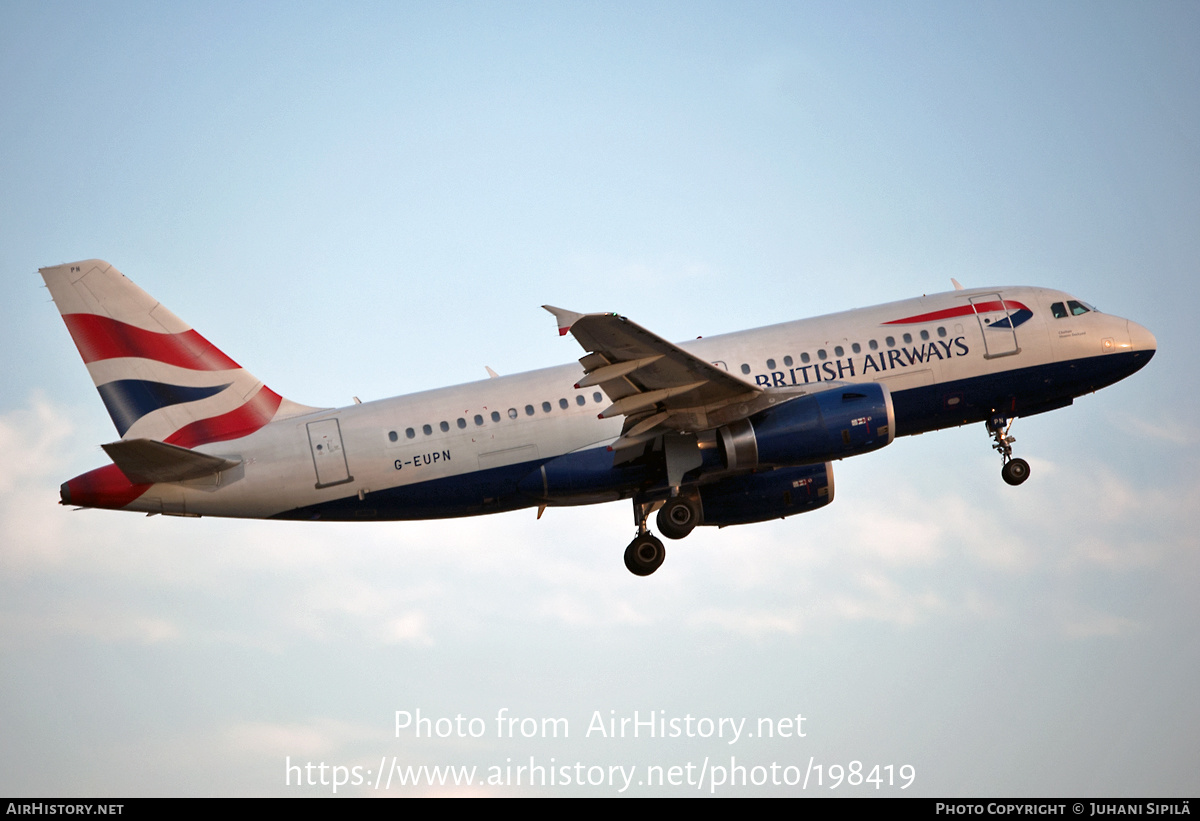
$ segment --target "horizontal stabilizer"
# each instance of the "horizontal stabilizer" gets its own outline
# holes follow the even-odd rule
[[[103,445],[101,446],[125,476],[134,484],[148,484],[164,482],[176,482],[208,476],[236,466],[239,462],[198,452],[162,442],[148,439],[130,439]]]

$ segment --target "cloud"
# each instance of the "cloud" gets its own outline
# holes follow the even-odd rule
[[[45,612],[40,608],[13,610],[11,601],[0,616],[0,628],[8,645],[27,645],[45,642],[66,635],[92,639],[105,644],[151,645],[178,641],[181,637],[180,626],[174,620],[121,607],[102,604],[94,599],[72,602],[57,602],[55,611]]]
[[[721,609],[708,609],[697,612],[688,620],[695,628],[717,628],[729,633],[755,639],[762,639],[776,634],[795,635],[802,631],[804,622],[803,614],[798,612],[765,611]]]
[[[309,723],[244,722],[228,726],[214,733],[212,741],[218,748],[232,750],[256,756],[272,756],[281,760],[286,756],[316,758],[333,756],[344,751],[348,744],[377,740],[382,736],[379,728],[325,718],[318,718]]]
[[[1073,613],[1059,615],[1060,630],[1067,638],[1082,639],[1128,636],[1141,631],[1142,627],[1137,621],[1129,618],[1106,613],[1076,609]]]
[[[3,617],[7,642],[18,636],[76,635],[107,643],[154,644],[200,639],[278,652],[292,644],[364,643],[369,646],[423,648],[446,645],[501,624],[556,624],[573,631],[616,631],[681,622],[693,629],[759,639],[835,629],[836,624],[873,622],[906,629],[931,620],[1008,618],[1018,578],[1051,580],[1069,598],[1088,600],[1079,573],[1123,574],[1136,567],[1154,573],[1181,563],[1195,572],[1186,525],[1200,509],[1200,480],[1142,486],[1103,464],[1079,460],[1064,465],[1035,459],[1034,480],[1017,490],[983,479],[953,488],[913,479],[911,460],[866,457],[846,463],[839,498],[826,510],[777,522],[721,529],[702,528],[684,542],[668,543],[668,563],[651,579],[630,578],[619,559],[629,532],[627,504],[549,510],[540,522],[528,511],[472,519],[351,525],[153,518],[101,511],[72,513],[53,503],[55,488],[76,451],[91,452],[74,434],[69,411],[34,395],[25,406],[0,417],[0,442],[23,443],[38,457],[21,463],[0,492],[0,525],[10,537],[2,554],[11,594]],[[1124,617],[1097,604],[1096,619],[1072,619],[1065,629],[1077,634],[1110,617],[1110,630]]]
[[[1161,419],[1152,421],[1141,415],[1127,413],[1116,415],[1116,425],[1141,439],[1149,439],[1173,445],[1194,447],[1196,443],[1195,428],[1174,418],[1165,420]]]

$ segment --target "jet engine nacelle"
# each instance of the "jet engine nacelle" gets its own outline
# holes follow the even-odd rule
[[[830,503],[834,498],[833,466],[829,463],[783,468],[726,478],[699,488],[701,525],[721,526],[752,523],[781,518],[817,509]]]
[[[891,396],[886,387],[875,382],[834,388],[789,400],[785,403],[718,429],[718,440],[724,465],[729,471],[766,466],[793,466],[819,463],[873,451],[890,443],[894,439],[895,419]]]

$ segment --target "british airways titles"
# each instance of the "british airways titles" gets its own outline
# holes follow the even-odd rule
[[[968,355],[969,349],[962,335],[949,340],[934,340],[917,346],[894,348],[857,357],[852,356],[794,367],[783,370],[754,374],[756,384],[763,387],[779,387],[850,378],[922,364],[927,364],[937,360],[945,360]]]

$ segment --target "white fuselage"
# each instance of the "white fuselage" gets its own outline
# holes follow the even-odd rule
[[[572,503],[569,499],[540,499],[518,490],[520,479],[553,457],[605,447],[622,433],[622,418],[597,418],[610,402],[597,387],[575,389],[585,370],[577,363],[387,399],[277,419],[248,436],[199,446],[195,450],[240,462],[237,468],[192,481],[155,484],[125,509],[215,516],[347,519],[413,519],[476,514],[541,504]],[[1019,288],[962,290],[682,343],[684,350],[768,391],[824,382],[879,382],[888,388],[895,405],[896,434],[903,435],[986,419],[999,412],[1011,417],[1068,405],[1071,398],[1115,382],[1143,366],[1155,350],[1154,336],[1136,323],[1088,309],[1077,315],[1051,307],[1075,302],[1066,294],[1045,289]],[[1002,295],[1008,313],[987,311],[988,297]],[[1030,316],[1019,316],[1013,305],[1026,307]]]

